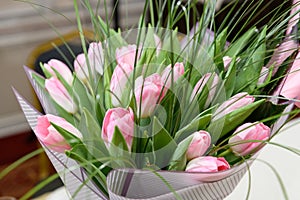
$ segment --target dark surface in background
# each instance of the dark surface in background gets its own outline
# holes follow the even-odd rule
[[[291,0],[247,0],[240,0],[236,6],[234,7],[234,3],[224,3],[219,11],[216,15],[215,20],[215,29],[218,30],[228,14],[233,7],[234,9],[229,16],[223,27],[224,29],[228,24],[229,30],[232,30],[228,37],[228,41],[230,41],[235,37],[238,32],[243,33],[251,27],[255,25],[258,29],[266,24],[268,24],[277,11],[275,9],[279,7],[277,15],[282,15],[282,13],[287,12],[291,8],[292,2]],[[201,3],[197,3],[197,13],[191,13],[190,20],[190,29],[193,25],[200,17],[203,9],[203,5]],[[179,32],[183,33],[187,33],[185,19],[183,16],[175,25],[174,27],[178,27]],[[166,8],[163,15],[163,19],[167,19],[168,12]],[[237,19],[241,17],[242,13],[244,13],[242,18],[238,22]],[[155,16],[155,21],[157,22],[159,16]],[[163,24],[166,25],[167,21],[165,20]],[[184,5],[186,1],[182,1],[183,6]],[[232,19],[233,23],[229,23]],[[249,10],[252,6],[252,11]],[[235,3],[235,0],[231,1]],[[254,10],[254,16],[252,14]],[[245,10],[248,10],[246,13]]]

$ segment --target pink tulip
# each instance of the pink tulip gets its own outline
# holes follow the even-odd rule
[[[232,58],[228,56],[224,56],[223,59],[224,69],[227,70],[232,60]]]
[[[269,69],[266,67],[262,67],[260,74],[260,76],[258,80],[257,85],[261,85],[265,83],[263,82],[265,82],[267,78],[269,73]]]
[[[232,144],[231,148],[233,152],[237,155],[239,155],[244,156],[254,152],[252,151],[254,150],[258,150],[257,147],[262,147],[263,142],[255,142],[251,141],[247,142],[247,140],[254,140],[265,141],[269,139],[270,137],[270,128],[262,123],[252,124],[254,123],[245,123],[237,128],[233,135],[234,136],[229,139],[229,144]],[[240,144],[235,145],[237,144],[236,143],[242,143]]]
[[[73,77],[72,73],[68,66],[66,65],[62,62],[56,59],[52,59],[47,62],[49,63],[45,63],[44,66],[49,73],[54,77],[57,77],[55,71],[52,69],[55,69],[64,79],[69,85],[72,85]]]
[[[132,142],[134,134],[134,114],[131,108],[127,109],[118,107],[117,108],[113,108],[108,110],[105,115],[103,122],[102,129],[102,136],[103,140],[107,143],[107,146],[110,146],[111,141],[112,141],[115,130],[116,125],[122,134],[128,146],[129,151],[131,148]]]
[[[300,83],[299,78],[300,80],[300,54],[299,52],[293,63],[291,68],[287,75],[279,85],[275,93],[283,96],[286,98],[290,99],[294,99],[299,100],[295,102],[295,105],[300,108]]]
[[[247,93],[245,92],[241,92],[243,93],[239,93],[233,96],[218,107],[215,113],[214,119],[216,120],[238,109],[248,105],[254,102],[255,98]]]
[[[187,159],[190,160],[204,155],[210,146],[211,144],[211,137],[209,133],[205,131],[201,130],[194,133],[193,134],[193,138],[188,148],[187,153]]]
[[[127,83],[128,83],[128,79],[130,75],[133,70],[133,65],[131,65],[124,63],[120,63],[122,64],[118,64],[114,70],[114,71],[111,78],[110,85],[111,97],[112,105],[115,107],[122,106],[122,104],[120,101],[122,97],[123,93]]]
[[[86,62],[86,58],[84,54],[85,53],[80,53],[82,54],[77,55],[76,59],[74,61],[74,69],[75,73],[79,79],[83,81],[84,82],[86,82],[87,81],[89,76],[89,72],[88,67]]]
[[[116,49],[116,59],[118,64],[126,63],[127,64],[133,67],[134,65],[136,53],[136,49],[137,49],[136,45],[129,45],[127,46],[126,46]],[[138,59],[139,57],[140,51],[138,51]]]
[[[89,62],[86,61],[86,57],[84,53],[78,54],[74,62],[74,69],[76,74],[78,78],[84,82],[86,82],[90,76],[94,77],[97,71],[100,75],[103,75],[104,59],[103,51],[101,43],[92,42],[89,47],[87,57]]]
[[[198,157],[192,160],[187,164],[186,169],[185,171],[190,172],[217,172],[229,169],[230,167],[229,163],[222,157],[215,157],[209,156],[206,156],[202,157]]]
[[[170,88],[171,86],[172,80],[172,76],[174,84],[184,73],[184,67],[183,63],[175,63],[173,67],[173,69],[171,64],[166,67],[162,73],[162,80],[163,84],[165,84],[164,88]]]
[[[136,100],[137,110],[137,114],[139,117],[139,115],[143,118],[151,116],[151,115],[155,109],[157,104],[161,101],[164,96],[163,85],[160,74],[155,73],[145,78],[145,79],[141,76],[136,79],[135,84],[135,92],[134,90]]]
[[[46,79],[45,82],[45,87],[54,101],[64,109],[68,112],[73,114],[77,112],[77,107],[72,98],[64,86],[57,78],[53,77],[49,78],[51,79]]]
[[[162,48],[162,42],[160,38],[155,34],[154,35],[154,39],[156,47],[156,55],[158,56]]]
[[[70,150],[71,148],[70,146],[65,140],[62,136],[50,123],[50,122],[55,124],[66,130],[71,133],[75,136],[79,138],[82,138],[82,134],[71,124],[68,122],[63,118],[49,114],[46,115],[38,117],[37,124],[34,131],[39,140],[46,146],[51,149],[58,152],[63,152],[66,150]]]
[[[89,46],[88,53],[89,63],[92,69],[94,69],[101,75],[103,75],[104,61],[104,55],[102,46],[101,42],[97,43],[95,42],[91,42]]]
[[[206,104],[207,107],[210,102],[211,102],[216,93],[217,89],[217,85],[220,79],[219,78],[217,74],[213,73],[208,73],[201,77],[201,78],[197,83],[194,88],[192,92],[192,94],[190,100],[192,101],[198,93],[199,95],[206,85],[208,88],[208,96]],[[209,81],[211,83],[208,85]]]

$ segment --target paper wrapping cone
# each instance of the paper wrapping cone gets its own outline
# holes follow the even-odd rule
[[[191,200],[195,199],[204,200],[220,200],[226,197],[232,192],[243,176],[247,171],[253,160],[251,159],[242,164],[234,167],[228,170],[215,173],[194,173],[167,171],[152,171],[133,169],[116,169],[110,172],[107,177],[107,185],[109,193],[109,199],[116,200],[145,199],[158,200],[169,199],[167,200],[176,199]],[[42,144],[48,156],[73,199],[108,199],[88,178],[84,170],[80,167],[76,161],[68,158],[65,154],[55,152],[49,149]],[[16,96],[30,126],[34,130],[37,123],[37,117],[42,114],[34,108],[15,90]],[[32,78],[32,73],[36,73],[27,68],[26,71],[29,78],[46,113],[50,113],[55,114],[55,111],[44,92],[44,90],[37,85]],[[273,125],[273,132],[277,131],[285,122],[288,115],[284,115]],[[290,104],[285,111],[288,112],[294,107]]]

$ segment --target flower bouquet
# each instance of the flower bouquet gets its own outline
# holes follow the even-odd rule
[[[252,27],[243,34],[238,35],[231,41],[227,41],[229,28],[214,30],[215,1],[208,1],[204,4],[203,13],[191,31],[184,35],[179,33],[174,25],[179,15],[186,16],[187,20],[195,5],[195,1],[180,2],[166,1],[147,1],[138,28],[123,32],[111,29],[108,22],[96,16],[87,0],[82,3],[90,12],[95,34],[95,42],[86,45],[79,17],[78,24],[84,52],[76,56],[74,63],[69,67],[61,61],[53,59],[46,63],[40,63],[45,76],[40,75],[25,67],[28,76],[46,114],[39,113],[16,92],[17,97],[29,123],[67,188],[72,198],[79,199],[222,199],[232,192],[255,158],[259,150],[275,136],[283,125],[297,114],[299,105],[299,72],[297,27],[299,11],[298,1],[294,2],[292,9],[286,12],[285,18],[277,20],[259,29]],[[164,29],[161,18],[156,24],[152,18],[154,5],[158,9],[157,14],[161,17],[162,9],[168,9],[169,14]],[[151,24],[145,24],[146,10],[150,9]],[[75,12],[78,13],[78,4],[74,1]]]

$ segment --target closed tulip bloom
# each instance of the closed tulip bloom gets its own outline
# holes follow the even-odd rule
[[[80,80],[84,82],[86,82],[88,80],[89,74],[89,70],[86,62],[86,58],[84,54],[85,53],[80,53],[82,54],[77,55],[76,59],[74,61],[74,69],[75,73]]]
[[[123,64],[118,64],[114,70],[113,74],[112,75],[110,83],[111,99],[112,105],[115,107],[122,106],[122,102],[120,102],[122,96],[125,88],[128,82],[128,79],[130,75],[133,70],[133,66],[125,63],[121,63]]]
[[[230,64],[231,64],[232,58],[228,56],[225,56],[222,58],[223,60],[224,69],[227,70]]]
[[[145,78],[145,79],[141,76],[136,79],[135,84],[135,90],[134,92],[136,100],[137,110],[137,114],[139,117],[139,115],[143,118],[145,118],[151,116],[156,107],[157,104],[161,101],[164,96],[163,85],[160,74],[155,73]]]
[[[52,59],[47,62],[49,63],[44,63],[44,66],[49,73],[54,77],[57,77],[55,71],[52,69],[55,69],[64,79],[69,85],[72,85],[73,77],[72,73],[68,66],[62,62],[56,59]]]
[[[260,76],[258,80],[257,85],[261,85],[264,84],[267,79],[269,72],[269,68],[265,67],[262,67],[260,74]]]
[[[244,156],[254,152],[252,151],[260,149],[257,147],[262,147],[263,142],[258,142],[260,141],[265,141],[269,139],[271,133],[270,128],[262,123],[255,123],[257,124],[251,123],[245,123],[237,128],[233,135],[234,136],[229,139],[229,144],[232,144],[231,148],[234,153],[239,156]],[[251,140],[259,140],[257,142],[249,141]]]
[[[206,156],[202,157],[198,157],[192,160],[187,164],[186,169],[185,171],[190,172],[217,172],[229,169],[230,167],[229,163],[222,157],[215,157],[209,156]]]
[[[187,153],[187,159],[189,160],[194,159],[194,158],[203,156],[211,145],[211,137],[209,133],[205,131],[201,130],[194,133],[193,134],[193,138],[188,148]]]
[[[290,70],[286,76],[280,84],[275,92],[276,93],[278,93],[284,97],[290,99],[296,99],[295,105],[300,108],[300,80],[299,82],[300,76],[300,53],[298,53],[298,54],[294,61]]]
[[[165,88],[171,88],[172,78],[174,83],[184,74],[184,67],[183,63],[175,63],[173,67],[173,69],[171,64],[166,67],[162,73],[162,76],[161,76],[163,84],[165,84]]]
[[[201,77],[201,78],[196,84],[192,92],[190,100],[192,101],[196,96],[196,95],[200,94],[205,86],[209,87],[208,88],[208,96],[206,104],[207,107],[209,103],[210,103],[215,95],[217,90],[217,86],[220,79],[219,78],[217,74],[213,73],[208,73]],[[210,83],[208,86],[208,82],[210,81]]]
[[[241,92],[243,93],[239,93],[233,96],[228,100],[221,104],[215,112],[214,117],[215,121],[216,120],[238,109],[248,105],[254,102],[255,98],[247,93],[245,92]]]
[[[66,150],[70,150],[71,148],[70,146],[60,133],[50,124],[53,123],[73,134],[75,136],[79,138],[82,138],[82,134],[71,124],[68,122],[63,118],[49,114],[46,115],[38,117],[37,124],[34,131],[39,140],[46,146],[54,151],[59,152],[63,152]]]
[[[77,107],[72,98],[64,86],[57,78],[53,77],[49,79],[46,79],[45,82],[45,87],[54,101],[64,109],[68,112],[73,114],[77,112]]]
[[[115,127],[119,127],[118,128],[122,134],[128,146],[129,151],[131,148],[132,142],[134,134],[134,114],[131,108],[127,109],[118,107],[117,108],[113,108],[108,110],[105,115],[103,122],[102,129],[102,137],[105,142],[106,142],[107,146],[110,146],[111,141],[112,141],[115,130]]]
[[[116,59],[118,64],[126,63],[127,64],[133,67],[134,65],[136,53],[136,49],[137,49],[136,45],[129,45],[127,46],[126,46],[116,49]],[[140,51],[138,51],[137,60],[139,57]]]
[[[101,42],[97,43],[95,42],[91,42],[93,43],[90,43],[88,51],[88,55],[89,61],[91,68],[96,70],[100,75],[103,75],[104,61],[104,55],[102,46]]]

